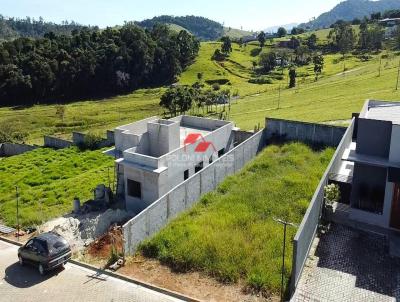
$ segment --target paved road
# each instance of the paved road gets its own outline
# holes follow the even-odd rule
[[[72,302],[85,301],[136,301],[141,302],[166,301],[170,302],[179,300],[167,296],[150,290],[146,288],[107,276],[102,275],[98,276],[96,272],[71,264],[67,264],[64,269],[60,269],[43,277],[39,275],[35,268],[27,266],[21,267],[17,262],[17,247],[4,242],[0,241],[0,301],[9,302],[37,302],[55,301],[59,302],[64,301]]]

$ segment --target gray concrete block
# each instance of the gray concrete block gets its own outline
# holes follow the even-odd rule
[[[297,123],[296,125],[297,127],[297,137],[294,139],[296,140],[304,142],[313,142],[314,138],[314,134],[315,129],[314,125],[308,124]]]
[[[214,170],[213,166],[209,166],[202,171],[201,171],[200,175],[201,179],[201,195],[202,195],[211,191],[215,189],[214,174]]]
[[[243,166],[244,164],[244,157],[243,150],[244,152],[244,147],[243,145],[239,145],[234,151],[235,167],[235,172],[239,171]]]
[[[141,215],[136,217],[123,227],[125,243],[125,253],[132,256],[135,252],[139,244],[148,236],[147,223],[147,216],[145,212]]]
[[[168,219],[172,219],[174,218],[180,213],[186,209],[186,188],[185,184],[183,184],[177,187],[168,194],[168,215],[169,215]]]
[[[150,207],[147,213],[148,217],[149,224],[149,228],[148,231],[150,236],[154,234],[160,230],[164,225],[166,225],[168,219],[167,204],[167,197],[165,196],[161,198],[154,205],[150,206]]]
[[[226,175],[226,165],[221,161],[219,161],[214,164],[215,176],[215,180],[217,186],[220,183],[225,179]]]
[[[187,193],[186,207],[188,208],[192,206],[200,197],[201,196],[201,192],[200,175],[198,174],[191,178],[185,183],[186,187]]]
[[[315,132],[314,139],[314,143],[325,145],[332,145],[332,127],[322,126],[315,125]]]

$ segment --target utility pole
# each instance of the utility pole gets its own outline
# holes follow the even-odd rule
[[[20,230],[19,219],[19,195],[18,186],[15,186],[16,192],[16,210],[17,226],[17,240],[19,241]]]
[[[278,109],[280,109],[281,94],[281,84],[279,85],[279,89],[278,104]]]
[[[379,70],[379,78],[381,76],[381,72],[382,62],[382,56],[380,57]]]
[[[293,223],[292,223],[279,219],[273,218],[274,221],[283,225],[284,227],[283,249],[282,256],[282,260],[281,279],[281,302],[285,301],[284,300],[284,277],[285,264],[285,260],[286,240],[286,234],[287,226],[291,226],[296,227],[298,226]]]
[[[399,85],[400,71],[400,62],[399,60],[398,71],[397,79],[396,86],[396,92],[398,89]]]

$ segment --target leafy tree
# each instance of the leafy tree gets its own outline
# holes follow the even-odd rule
[[[283,37],[287,35],[287,30],[283,27],[279,27],[277,32],[277,36],[279,37]]]
[[[273,52],[269,52],[271,53],[263,53],[260,55],[259,64],[262,68],[263,71],[267,73],[273,70],[276,66],[276,60],[277,58],[275,53]]]
[[[196,93],[192,87],[184,86],[180,86],[174,87],[168,89],[162,96],[160,102],[160,106],[166,108],[169,112],[175,116],[179,113],[183,114],[191,108],[196,95]]]
[[[381,26],[377,24],[373,24],[369,25],[365,22],[363,22],[360,26],[360,30],[359,41],[358,45],[361,50],[377,50],[382,49],[384,37],[384,30]]]
[[[291,35],[299,35],[305,33],[305,29],[298,27],[293,27],[291,31]]]
[[[257,38],[260,44],[260,46],[262,49],[265,45],[266,39],[266,34],[262,31],[258,34]]]
[[[302,45],[296,49],[295,52],[295,62],[299,65],[305,65],[311,62],[311,52],[307,45]]]
[[[292,36],[290,40],[289,47],[292,49],[297,49],[301,44],[300,40],[297,38],[293,36],[293,38]]]
[[[52,32],[47,33],[44,38],[18,38],[11,41],[7,41],[0,44],[0,106],[9,105],[27,105],[58,100],[66,101],[77,98],[92,97],[129,92],[138,88],[174,83],[181,72],[193,62],[198,53],[200,45],[196,39],[185,31],[177,32],[169,30],[168,26],[156,25],[152,30],[145,30],[131,23],[127,23],[119,29],[107,28],[100,32],[85,28],[74,29],[70,35],[58,35]]]
[[[382,13],[380,12],[376,12],[378,13],[372,13],[371,16],[371,20],[380,20],[382,17]]]
[[[395,36],[396,46],[397,49],[400,49],[400,28],[399,26],[395,32]]]
[[[318,40],[316,34],[312,33],[314,34],[312,34],[307,38],[307,42],[306,43],[309,48],[309,49],[314,50],[317,48],[317,42]]]
[[[318,54],[313,57],[314,69],[315,76],[315,80],[318,81],[319,75],[321,74],[324,67],[324,58],[322,54]]]
[[[66,111],[66,107],[63,105],[56,105],[56,114],[61,120],[63,123],[65,115]]]
[[[290,80],[289,84],[289,88],[294,88],[296,85],[296,70],[295,68],[291,68],[289,71],[289,76]]]
[[[222,43],[221,48],[222,53],[225,53],[223,54],[228,55],[231,51],[232,53],[232,44],[231,39],[227,36],[221,38]]]
[[[343,23],[336,24],[335,26],[330,32],[328,37],[330,38],[335,48],[342,54],[344,59],[346,53],[350,52],[354,47],[356,35],[351,25],[345,22],[341,22]]]

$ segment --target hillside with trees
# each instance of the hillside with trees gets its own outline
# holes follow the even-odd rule
[[[90,27],[86,27],[76,23],[73,21],[69,22],[67,21],[63,21],[62,24],[57,24],[50,22],[46,22],[40,17],[38,21],[33,18],[27,17],[25,19],[11,18],[6,18],[0,14],[0,40],[9,40],[20,37],[31,37],[36,38],[43,37],[45,33],[52,32],[59,35],[69,35],[75,30],[79,30],[83,28],[87,28],[93,31],[98,31],[98,26]]]
[[[339,20],[347,21],[351,21],[355,19],[362,19],[366,16],[370,16],[371,14],[380,12],[382,13],[389,10],[400,9],[400,1],[396,0],[382,0],[378,1],[360,0],[348,0],[341,3],[334,7],[331,11],[324,13],[317,18],[307,23],[299,25],[299,27],[314,30],[312,29],[326,28],[330,26]]]
[[[131,23],[128,23],[119,29],[108,28],[100,32],[92,32],[87,29],[73,31],[72,36],[62,35],[56,35],[52,32],[45,34],[44,38],[18,38],[12,41],[5,42],[0,45],[0,106],[9,105],[22,105],[61,101],[125,93],[139,88],[164,85],[174,82],[182,71],[194,61],[199,49],[199,42],[191,35],[184,31],[177,33],[164,25],[157,25],[151,30],[145,30]]]
[[[172,16],[164,15],[144,20],[140,22],[135,23],[145,28],[152,28],[156,24],[174,24],[184,28],[197,37],[198,39],[206,41],[219,39],[224,33],[224,29],[223,25],[217,22],[203,17],[193,16],[182,16],[178,17]]]

